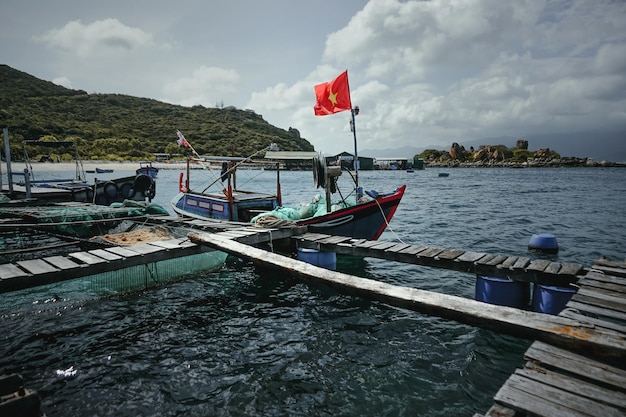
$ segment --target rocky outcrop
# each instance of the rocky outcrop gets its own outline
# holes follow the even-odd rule
[[[449,152],[432,150],[423,158],[425,167],[509,167],[514,168],[537,167],[626,167],[626,164],[604,161],[599,162],[589,158],[563,157],[548,148],[541,148],[534,152],[528,150],[528,141],[521,139],[517,141],[514,149],[509,149],[501,145],[483,145],[476,151],[472,146],[468,152],[464,147],[456,142],[452,143]]]

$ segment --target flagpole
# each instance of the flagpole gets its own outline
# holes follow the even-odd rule
[[[359,113],[359,107],[357,106],[351,109],[351,129],[353,133],[354,143],[354,159],[353,164],[356,188],[356,197],[357,203],[363,195],[362,189],[359,185],[358,172],[358,168],[359,162],[358,158],[357,141],[355,119],[355,115]]]

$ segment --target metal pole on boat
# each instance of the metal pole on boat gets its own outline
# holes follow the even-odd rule
[[[354,154],[353,167],[355,172],[354,176],[356,187],[356,199],[357,203],[363,195],[361,187],[359,185],[358,174],[358,168],[359,162],[358,157],[357,142],[355,120],[355,115],[359,115],[359,108],[360,107],[356,106],[351,109],[351,129],[353,133],[354,141]]]
[[[14,193],[13,192],[13,185],[12,174],[11,161],[10,146],[8,134],[8,128],[3,128],[4,141],[5,151],[5,156],[7,172],[7,180],[10,194]]]

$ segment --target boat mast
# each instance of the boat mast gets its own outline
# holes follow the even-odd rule
[[[354,179],[356,187],[356,202],[358,202],[363,195],[362,189],[359,185],[358,172],[358,168],[359,162],[358,158],[357,141],[355,121],[355,115],[359,115],[359,108],[360,107],[356,106],[351,109],[351,115],[350,126],[353,133],[354,143],[354,158],[353,163],[354,175]]]

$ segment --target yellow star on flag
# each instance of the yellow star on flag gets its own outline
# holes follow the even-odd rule
[[[335,106],[337,105],[337,97],[338,93],[333,93],[332,90],[329,90],[329,96],[328,98],[331,103]]]

